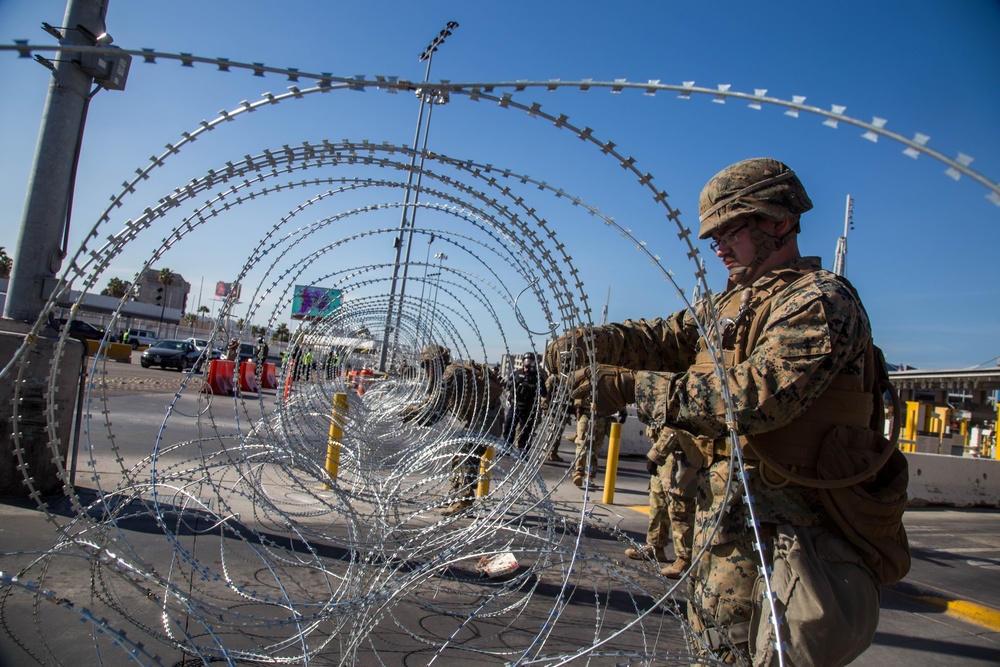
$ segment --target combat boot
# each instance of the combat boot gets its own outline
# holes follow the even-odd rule
[[[647,545],[638,549],[632,548],[626,549],[625,554],[628,558],[636,560],[645,560],[653,557],[658,562],[664,563],[668,561],[663,547]]]
[[[554,451],[550,451],[548,458],[548,461],[553,462],[560,462],[558,463],[564,462],[564,459],[560,457],[558,453]]]
[[[470,497],[465,499],[462,499],[455,502],[439,513],[443,516],[451,516],[463,513],[464,512],[471,508],[474,502]]]
[[[679,557],[669,565],[660,570],[661,575],[671,579],[679,579],[683,574],[690,567],[691,563],[690,559],[682,558]]]

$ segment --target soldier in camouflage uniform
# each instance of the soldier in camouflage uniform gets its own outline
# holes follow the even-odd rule
[[[613,416],[604,416],[593,413],[588,409],[584,407],[582,400],[574,400],[574,406],[577,422],[576,426],[575,451],[575,458],[571,467],[573,483],[578,487],[591,486],[597,475],[599,454],[610,429],[611,419],[616,418],[619,423],[624,423],[627,417],[627,411],[623,409]]]
[[[593,399],[599,411],[608,412],[635,401],[641,419],[655,430],[673,426],[697,435],[683,451],[699,470],[694,552],[697,559],[689,589],[689,617],[698,637],[697,651],[741,664],[778,665],[770,605],[762,596],[759,561],[736,473],[743,472],[773,572],[770,580],[781,622],[784,665],[846,665],[869,646],[877,626],[880,597],[879,575],[832,510],[821,484],[827,469],[858,461],[887,461],[874,451],[882,433],[875,434],[870,373],[873,346],[868,318],[854,289],[844,280],[822,269],[818,258],[800,256],[797,244],[800,216],[813,206],[796,174],[780,161],[759,157],[732,165],[709,180],[700,197],[700,239],[712,238],[711,247],[730,273],[726,291],[665,319],[631,321],[567,333],[546,350],[547,366],[558,369],[561,355],[574,354],[574,397]],[[711,349],[699,334],[695,317],[705,324],[725,368],[724,377],[734,409],[730,418]],[[738,438],[746,468],[731,471],[731,438]],[[588,339],[599,363],[596,372],[584,365]],[[872,480],[882,463],[875,463],[856,479]],[[849,480],[861,489],[849,472],[836,480]]]
[[[419,426],[431,426],[450,413],[464,422],[465,430],[456,435],[462,439],[451,461],[451,485],[453,502],[440,513],[445,516],[463,513],[473,505],[483,457],[489,445],[485,435],[499,438],[502,432],[501,398],[502,388],[499,378],[487,367],[472,361],[450,363],[450,350],[440,345],[429,345],[421,352],[420,363],[428,378],[427,397],[422,403],[405,407],[401,418],[405,422],[415,421]]]
[[[544,383],[546,390],[546,396],[540,402],[540,408],[543,412],[547,412],[549,408],[549,400],[548,396],[554,395],[558,379],[557,375],[549,374],[542,368],[544,376]],[[558,452],[562,436],[563,428],[554,429],[555,432],[551,443],[547,461],[554,463],[561,463],[565,460],[560,456]],[[568,409],[562,423],[564,428],[572,415]]]
[[[647,435],[653,443],[647,454],[647,470],[650,474],[649,519],[646,540],[646,546],[638,549],[628,548],[625,553],[630,558],[638,560],[653,558],[659,562],[666,562],[665,545],[672,543],[676,559],[659,571],[668,578],[679,579],[691,566],[697,480],[697,469],[691,466],[679,445],[679,438],[692,438],[685,432],[669,428],[659,429],[647,428]]]

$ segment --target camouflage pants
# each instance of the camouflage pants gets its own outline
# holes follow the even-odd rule
[[[854,547],[834,528],[823,525],[796,525],[765,522],[774,517],[772,504],[762,512],[761,537],[773,569],[771,584],[777,610],[782,618],[783,664],[787,667],[832,667],[848,664],[868,647],[877,628],[880,597],[878,584]],[[770,667],[779,664],[769,606],[764,606],[764,581],[759,575],[760,563],[739,485],[726,497],[729,461],[724,459],[700,473],[693,548],[696,553],[705,545],[709,545],[698,561],[689,584],[688,617],[696,633],[694,652],[730,663]],[[772,495],[765,507],[781,492],[792,493],[792,489],[753,489],[755,495]],[[719,522],[719,511],[728,506]]]
[[[572,466],[572,475],[574,480],[594,479],[597,475],[598,461],[598,454],[602,448],[608,427],[608,418],[598,417],[593,420],[593,433],[590,429],[592,415],[588,412],[584,412],[577,418],[576,435],[576,452],[574,462]]]
[[[694,528],[696,498],[691,494],[691,490],[687,490],[689,495],[685,495],[675,482],[677,475],[677,460],[676,453],[671,453],[662,465],[658,466],[656,475],[651,476],[649,497],[650,511],[646,544],[656,547],[665,547],[669,539],[672,543],[676,558],[691,560]]]
[[[479,481],[482,459],[489,445],[479,440],[466,440],[461,442],[451,460],[451,473],[450,478],[451,488],[455,497],[459,499],[474,498]]]
[[[692,627],[707,646],[695,645],[695,651],[702,655],[710,655],[729,663],[750,664],[748,641],[748,626],[753,610],[753,593],[759,566],[753,547],[752,533],[746,529],[746,509],[740,499],[742,494],[737,491],[727,496],[727,482],[729,478],[729,464],[727,460],[717,462],[699,473],[693,547],[696,554],[707,546],[695,565],[688,587],[689,598],[688,615]],[[723,629],[721,637],[715,629]]]

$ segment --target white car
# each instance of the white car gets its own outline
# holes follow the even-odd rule
[[[157,343],[159,339],[153,332],[146,330],[133,328],[126,330],[127,338],[126,342],[132,346],[133,350],[143,347],[148,347]]]
[[[211,341],[201,338],[190,337],[185,340],[193,345],[198,352],[202,352],[207,348],[211,348],[208,357],[210,359],[220,359],[223,353],[219,348],[211,345]]]

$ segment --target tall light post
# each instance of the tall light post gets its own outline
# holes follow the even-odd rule
[[[420,300],[418,303],[418,315],[416,329],[418,335],[420,335],[421,329],[423,305],[425,293],[426,284],[428,276],[427,271],[428,271],[431,247],[432,244],[435,239],[435,235],[432,233],[429,238],[428,243],[424,266],[424,275],[421,284],[421,293]]]
[[[395,327],[393,349],[397,342],[409,260],[415,216],[426,149],[431,117],[428,109],[426,124],[424,120],[424,113],[428,103],[445,104],[448,100],[447,95],[431,93],[420,87],[416,92],[420,100],[418,116],[398,234],[394,242],[395,256],[386,316],[382,348],[380,353],[379,370],[385,373],[391,333]],[[428,83],[432,64],[433,54],[459,24],[451,20],[446,25],[420,55],[419,62],[427,62],[424,81]],[[396,304],[397,284],[401,267],[403,271],[402,281],[399,286],[398,308]],[[401,258],[404,244],[406,248],[405,261],[401,264]],[[416,169],[419,145],[420,170]],[[396,326],[393,328],[394,310]],[[415,185],[414,180],[415,171],[417,173]],[[413,203],[411,211],[411,198]]]
[[[448,259],[447,255],[442,252],[435,254],[435,258],[439,260],[439,264],[438,268],[437,277],[435,284],[434,301],[433,299],[431,314],[429,319],[428,328],[429,333],[433,328],[433,324],[436,317],[436,307],[440,288],[440,284],[442,273],[442,266],[444,260]],[[428,340],[428,342],[434,342],[432,341]]]
[[[842,237],[838,238],[834,262],[833,271],[836,275],[844,277],[846,274],[847,238],[849,230],[853,228],[853,198],[848,194],[847,198],[845,218],[844,233]]]
[[[68,49],[54,62],[36,55],[35,59],[53,72],[45,103],[21,223],[0,330],[0,367],[16,354],[58,283],[57,276],[66,255],[75,176],[89,101],[100,89],[123,90],[131,57],[109,46],[112,41],[106,30],[107,0],[68,0],[62,26],[42,25]],[[0,422],[6,425],[0,434],[0,496],[15,497],[55,494],[63,485],[62,471],[53,459],[66,459],[73,432],[78,437],[85,348],[70,339],[60,349],[58,339],[43,329],[40,336],[32,336],[32,352],[25,356],[18,381],[0,385]],[[50,363],[60,353],[58,386],[49,386]],[[72,47],[101,47],[99,52],[72,52]],[[56,439],[52,438],[46,425],[56,428]],[[70,463],[71,476],[76,468]]]
[[[66,255],[76,171],[82,145],[83,132],[90,100],[101,89],[123,90],[132,57],[111,46],[112,39],[105,30],[107,2],[100,0],[68,0],[62,28],[43,23],[43,28],[66,46],[98,46],[107,52],[85,54],[69,52],[52,62],[37,55],[35,59],[53,71],[47,96],[25,203],[3,317],[22,322],[33,322],[40,314],[57,283],[56,276]]]

